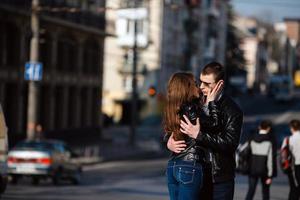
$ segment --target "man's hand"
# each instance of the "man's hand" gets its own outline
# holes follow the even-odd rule
[[[206,103],[208,103],[208,102],[216,100],[217,97],[219,96],[223,89],[224,85],[224,81],[222,80],[220,80],[213,89],[209,91],[206,99]]]
[[[185,149],[186,145],[184,140],[175,141],[173,137],[173,133],[169,138],[167,144],[168,149],[171,151],[176,152],[174,153],[179,153]]]
[[[180,127],[181,127],[180,130],[182,133],[186,134],[190,137],[196,139],[200,131],[200,124],[199,119],[198,117],[196,121],[196,125],[193,125],[185,115],[184,114],[183,116],[185,120],[186,121],[181,120]]]

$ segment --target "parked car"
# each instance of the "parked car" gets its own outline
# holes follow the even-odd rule
[[[56,140],[26,140],[17,144],[8,154],[8,173],[11,177],[12,183],[16,184],[19,178],[23,176],[31,176],[33,184],[39,184],[40,179],[51,178],[53,183],[54,184],[58,184],[62,179],[66,179],[71,180],[73,184],[79,184],[81,179],[81,174],[82,172],[80,163],[78,161],[77,156],[64,142]]]
[[[7,184],[7,166],[6,162],[8,149],[8,142],[7,131],[7,127],[5,121],[5,119],[1,105],[0,103],[0,195],[3,194],[6,188]]]

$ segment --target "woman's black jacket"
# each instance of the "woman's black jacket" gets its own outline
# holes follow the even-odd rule
[[[185,114],[191,120],[189,121],[195,122],[195,118],[200,118],[200,124],[203,130],[218,131],[220,130],[219,123],[220,125],[220,112],[218,107],[216,103],[214,102],[209,102],[208,107],[209,112],[210,114],[209,116],[205,115],[202,109],[201,108],[199,101],[197,102],[194,101],[187,104],[183,105],[185,107],[189,107],[189,109],[185,109],[183,110],[187,110],[191,113],[187,113],[187,111],[180,111],[181,118],[183,118],[182,115]],[[190,138],[187,135],[185,139],[187,145],[186,149],[178,154],[173,152],[172,153],[171,158],[176,159],[181,159],[194,158],[199,157],[198,161],[199,161],[204,164],[208,164],[206,163],[209,162],[207,149],[203,148],[203,146],[198,143],[197,140]],[[170,135],[167,135],[164,139],[166,143]],[[197,112],[197,114],[194,113]]]

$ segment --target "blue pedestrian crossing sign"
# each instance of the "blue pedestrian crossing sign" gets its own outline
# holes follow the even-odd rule
[[[24,76],[25,80],[36,81],[38,81],[42,80],[42,72],[43,66],[41,62],[26,62],[25,67],[25,72]]]

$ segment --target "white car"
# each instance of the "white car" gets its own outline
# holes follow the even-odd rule
[[[60,180],[65,179],[71,180],[73,184],[79,184],[81,177],[81,166],[77,158],[78,156],[71,151],[70,149],[64,142],[56,140],[26,140],[17,144],[8,154],[8,173],[12,179],[12,183],[16,184],[19,178],[23,176],[28,176],[32,178],[32,184],[39,184],[40,179],[51,178],[54,184],[58,184]]]

